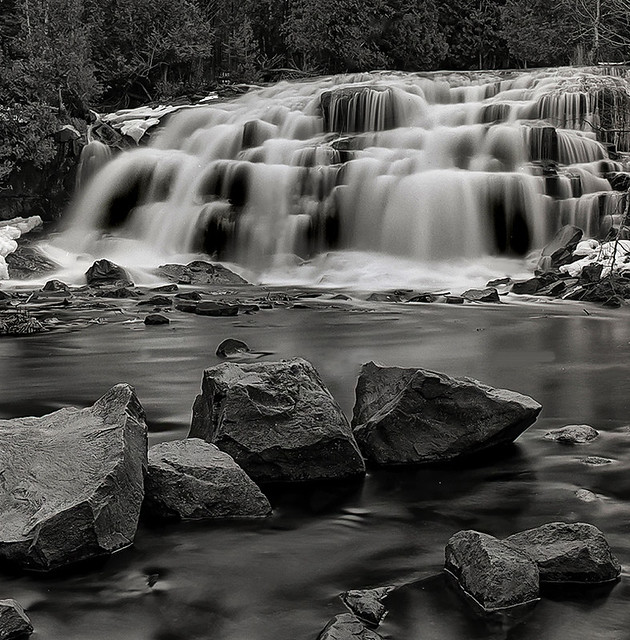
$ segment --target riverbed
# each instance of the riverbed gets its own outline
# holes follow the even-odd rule
[[[151,443],[185,437],[203,369],[219,362],[214,349],[227,336],[243,340],[265,360],[302,356],[313,363],[347,415],[351,415],[359,366],[370,360],[396,366],[420,366],[529,394],[544,406],[538,421],[511,448],[485,459],[449,467],[371,470],[363,482],[314,488],[294,487],[272,493],[273,517],[261,522],[140,525],[134,546],[96,565],[62,575],[1,577],[1,594],[18,599],[27,609],[37,632],[33,637],[49,640],[204,640],[278,640],[316,637],[329,619],[344,609],[337,596],[346,589],[411,584],[390,597],[390,613],[381,629],[384,636],[399,639],[542,638],[552,640],[628,637],[630,582],[630,411],[630,312],[563,302],[539,304],[508,296],[505,303],[457,306],[438,304],[321,304],[317,301],[230,318],[211,318],[173,312],[170,326],[149,327],[133,319],[0,340],[1,418],[43,414],[67,405],[88,406],[115,383],[132,383],[146,411]],[[624,568],[619,584],[586,593],[549,594],[521,621],[479,620],[440,577],[445,543],[459,529],[473,528],[500,536],[556,520],[591,522],[603,531]],[[566,446],[542,438],[549,429],[576,423],[592,424],[602,434],[589,445]],[[588,455],[609,459],[607,464],[585,464]]]

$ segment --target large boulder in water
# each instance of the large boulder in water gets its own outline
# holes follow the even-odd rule
[[[458,532],[449,539],[445,552],[445,569],[456,578],[462,589],[487,611],[493,611],[524,604],[539,599],[539,573],[535,562],[526,555],[490,535],[472,530]]]
[[[142,408],[131,386],[121,384],[112,388],[91,407],[84,409],[65,408],[40,418],[28,417],[0,421],[0,466],[2,473],[0,496],[0,560],[29,569],[45,571],[118,550],[131,544],[136,531],[143,495],[143,480],[147,457],[147,431]]]
[[[106,259],[102,259],[93,263],[86,273],[86,280],[88,285],[93,286],[114,286],[122,288],[130,286],[133,286],[133,281],[125,269]]]
[[[224,286],[225,285],[245,285],[249,284],[248,282],[221,264],[202,261],[192,261],[188,265],[174,264],[169,264],[161,265],[158,269],[158,274],[177,284],[208,284]]]
[[[288,361],[247,364],[225,363],[204,370],[201,392],[194,403],[192,424],[189,437],[198,437],[213,443],[226,452],[257,482],[304,481],[352,477],[365,473],[364,464],[348,423],[339,406],[323,383],[313,366],[304,359],[296,358]]]
[[[162,443],[154,446],[149,450],[146,486],[145,508],[153,517],[186,519],[253,517],[263,517],[271,514],[271,507],[267,499],[256,485],[230,456],[213,445],[196,438]]]
[[[512,391],[492,388],[470,378],[455,379],[443,374],[423,369],[383,367],[371,362],[363,366],[357,385],[353,422],[355,436],[363,453],[370,460],[379,464],[419,463],[446,460],[473,453],[512,441],[534,422],[542,407],[531,398]]]
[[[563,583],[599,583],[613,581],[619,577],[621,570],[619,562],[612,552],[602,532],[594,526],[586,523],[572,523],[554,522],[509,536],[504,542],[532,559],[538,566],[541,582]]]

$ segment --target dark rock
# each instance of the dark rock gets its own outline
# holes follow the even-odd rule
[[[367,301],[386,302],[400,302],[401,298],[399,296],[392,293],[383,293],[375,292],[368,295]]]
[[[463,299],[473,302],[500,302],[498,291],[494,288],[486,288],[481,290],[475,289],[471,289],[464,292],[461,296]]]
[[[586,285],[596,283],[601,280],[601,276],[603,269],[603,265],[598,263],[594,263],[589,265],[585,265],[582,270],[579,279],[579,285]]]
[[[504,542],[532,559],[538,566],[541,582],[600,583],[618,579],[621,571],[620,564],[613,554],[602,532],[592,525],[584,523],[569,524],[560,522],[554,522],[509,536]]]
[[[464,298],[460,296],[446,296],[445,299],[446,304],[463,304],[464,302]]]
[[[170,319],[161,314],[148,314],[144,320],[144,324],[149,326],[166,325],[170,323]]]
[[[263,517],[271,514],[271,507],[267,499],[256,485],[228,454],[221,451],[214,445],[192,437],[191,439],[162,443],[150,448],[148,456],[148,469],[145,487],[145,507],[152,517],[185,519]]]
[[[16,640],[23,638],[32,634],[34,630],[30,620],[21,605],[16,601],[12,599],[0,600],[0,640]]]
[[[85,274],[88,285],[97,287],[106,286],[114,286],[118,288],[125,288],[134,285],[128,273],[123,268],[108,260],[103,259],[94,262]]]
[[[158,273],[169,280],[178,284],[203,284],[226,285],[245,285],[249,284],[248,282],[222,265],[210,263],[202,261],[193,261],[187,265],[173,264],[169,264],[163,265],[158,268]]]
[[[2,491],[0,495],[0,559],[27,569],[45,571],[118,550],[131,544],[135,535],[143,494],[143,479],[147,456],[147,433],[143,410],[132,388],[122,384],[112,388],[91,407],[84,409],[65,408],[40,418],[27,417],[0,421],[0,467],[2,471]]]
[[[13,310],[0,311],[0,335],[25,335],[42,332],[46,330],[45,326],[37,319],[31,315],[27,310]]]
[[[260,306],[255,304],[240,304],[238,305],[239,313],[250,314],[252,314],[257,312],[260,310]]]
[[[434,303],[438,299],[436,295],[429,293],[422,293],[411,297],[406,300],[407,302],[424,303]]]
[[[138,292],[127,287],[118,287],[114,288],[104,287],[99,289],[94,293],[95,297],[117,299],[134,299],[139,297]]]
[[[239,309],[238,305],[233,305],[211,301],[198,302],[195,309],[195,313],[198,315],[219,317],[230,316],[237,316]]]
[[[4,301],[5,300],[10,300],[12,297],[12,295],[8,292],[0,290],[0,300]]]
[[[508,277],[503,277],[505,278],[500,278],[488,281],[486,284],[486,287],[491,288],[508,285],[512,284],[512,278]]]
[[[363,590],[353,590],[345,592],[340,596],[343,602],[353,614],[363,622],[375,627],[380,624],[386,613],[386,609],[382,602],[393,589],[393,587],[380,587],[382,588]]]
[[[142,300],[137,304],[140,306],[150,306],[161,307],[172,306],[172,300],[164,296],[157,295],[159,296],[153,296],[148,299]]]
[[[537,291],[537,295],[554,297],[560,295],[566,291],[568,287],[565,281],[559,281],[543,287]]]
[[[197,308],[198,303],[193,301],[183,300],[181,301],[176,301],[175,305],[175,309],[187,313],[195,313]]]
[[[201,293],[197,291],[189,291],[191,292],[186,292],[175,294],[175,298],[182,300],[195,301],[201,301],[202,297]]]
[[[344,294],[334,294],[336,295],[332,296],[331,300],[342,301],[346,301],[351,299],[350,297]]]
[[[10,278],[22,280],[32,278],[40,274],[53,272],[59,269],[59,265],[42,255],[36,247],[25,245],[19,245],[16,251],[7,255],[5,259],[7,264]]]
[[[224,363],[204,370],[201,393],[194,403],[190,437],[199,437],[227,452],[256,482],[301,481],[353,477],[364,473],[364,464],[348,423],[339,406],[324,385],[316,371],[310,363],[300,358],[286,361],[246,364]]]
[[[611,172],[604,175],[609,182],[613,190],[625,192],[630,188],[630,173],[626,172]]]
[[[538,278],[532,278],[525,281],[519,281],[514,283],[511,290],[512,293],[520,295],[532,295],[538,292],[538,291],[542,286],[542,281]]]
[[[599,431],[588,425],[583,424],[581,425],[568,425],[562,428],[548,432],[543,436],[548,440],[554,440],[561,443],[574,444],[581,444],[591,441],[599,435]]]
[[[319,635],[317,640],[382,640],[382,636],[376,632],[368,628],[353,614],[348,613],[335,616],[326,626]]]
[[[583,236],[583,231],[578,227],[571,225],[565,225],[556,233],[554,237],[543,249],[541,253],[541,259],[539,262],[539,268],[546,270],[550,268],[556,268],[573,261],[573,252]]]
[[[485,610],[492,611],[523,604],[539,598],[539,573],[536,563],[524,554],[490,535],[471,530],[458,532],[450,538],[445,551],[445,569],[455,577],[464,591],[469,595]]]
[[[380,464],[418,463],[450,459],[474,453],[497,445],[511,442],[533,423],[541,409],[540,405],[531,398],[512,391],[492,388],[470,378],[455,379],[443,374],[422,369],[382,367],[371,362],[363,366],[357,383],[353,422],[355,436],[363,453],[369,459]]]
[[[47,292],[57,292],[61,293],[65,295],[70,294],[70,290],[68,285],[58,280],[54,279],[46,282],[40,291]]]
[[[152,288],[151,291],[157,293],[174,293],[179,291],[179,287],[175,284],[170,284],[166,285],[162,285],[157,287]]]
[[[228,338],[220,343],[216,351],[216,355],[221,358],[228,358],[245,352],[249,352],[250,350],[247,344],[237,339]]]

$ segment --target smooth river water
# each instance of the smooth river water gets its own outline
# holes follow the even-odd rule
[[[577,640],[630,638],[630,375],[630,312],[564,303],[524,304],[511,297],[506,305],[381,305],[275,309],[233,318],[210,318],[174,313],[171,326],[149,328],[138,322],[120,322],[0,340],[0,418],[43,414],[67,405],[88,406],[116,382],[133,384],[147,413],[151,443],[186,436],[203,368],[219,363],[214,353],[219,342],[228,336],[242,339],[270,360],[301,355],[313,363],[348,416],[352,411],[354,387],[361,364],[372,359],[390,365],[425,367],[529,394],[544,405],[540,419],[510,449],[487,460],[450,467],[373,470],[357,485],[292,489],[272,494],[273,517],[258,523],[141,525],[134,546],[88,569],[61,576],[0,577],[0,596],[16,598],[27,608],[37,632],[32,637],[43,640],[314,640],[329,619],[344,609],[336,595],[347,589],[411,583],[389,598],[390,613],[380,631],[385,637],[400,640],[468,640],[474,638]],[[441,576],[444,546],[453,532],[472,527],[498,536],[557,520],[590,522],[603,530],[624,568],[620,583],[586,593],[550,593],[522,620],[483,620],[474,616]],[[542,439],[547,430],[573,423],[589,423],[602,433],[588,445],[566,446]],[[612,459],[609,464],[593,465],[581,461],[589,455]],[[591,492],[584,501],[575,493],[582,488]]]

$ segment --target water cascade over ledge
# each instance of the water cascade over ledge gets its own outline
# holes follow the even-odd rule
[[[629,118],[630,92],[627,76],[607,75],[606,69],[555,69],[524,73],[441,73],[429,74],[373,73],[280,84],[254,91],[233,101],[186,108],[168,116],[145,146],[118,154],[93,176],[80,191],[68,216],[65,246],[97,256],[104,255],[101,238],[106,235],[108,248],[118,239],[142,247],[140,261],[162,260],[169,255],[204,253],[260,273],[273,266],[286,268],[322,254],[379,255],[425,264],[498,256],[522,256],[544,244],[562,224],[576,224],[592,237],[604,237],[622,209],[624,193],[613,190],[605,176],[624,169],[616,152],[630,150],[630,141],[618,122]]]

